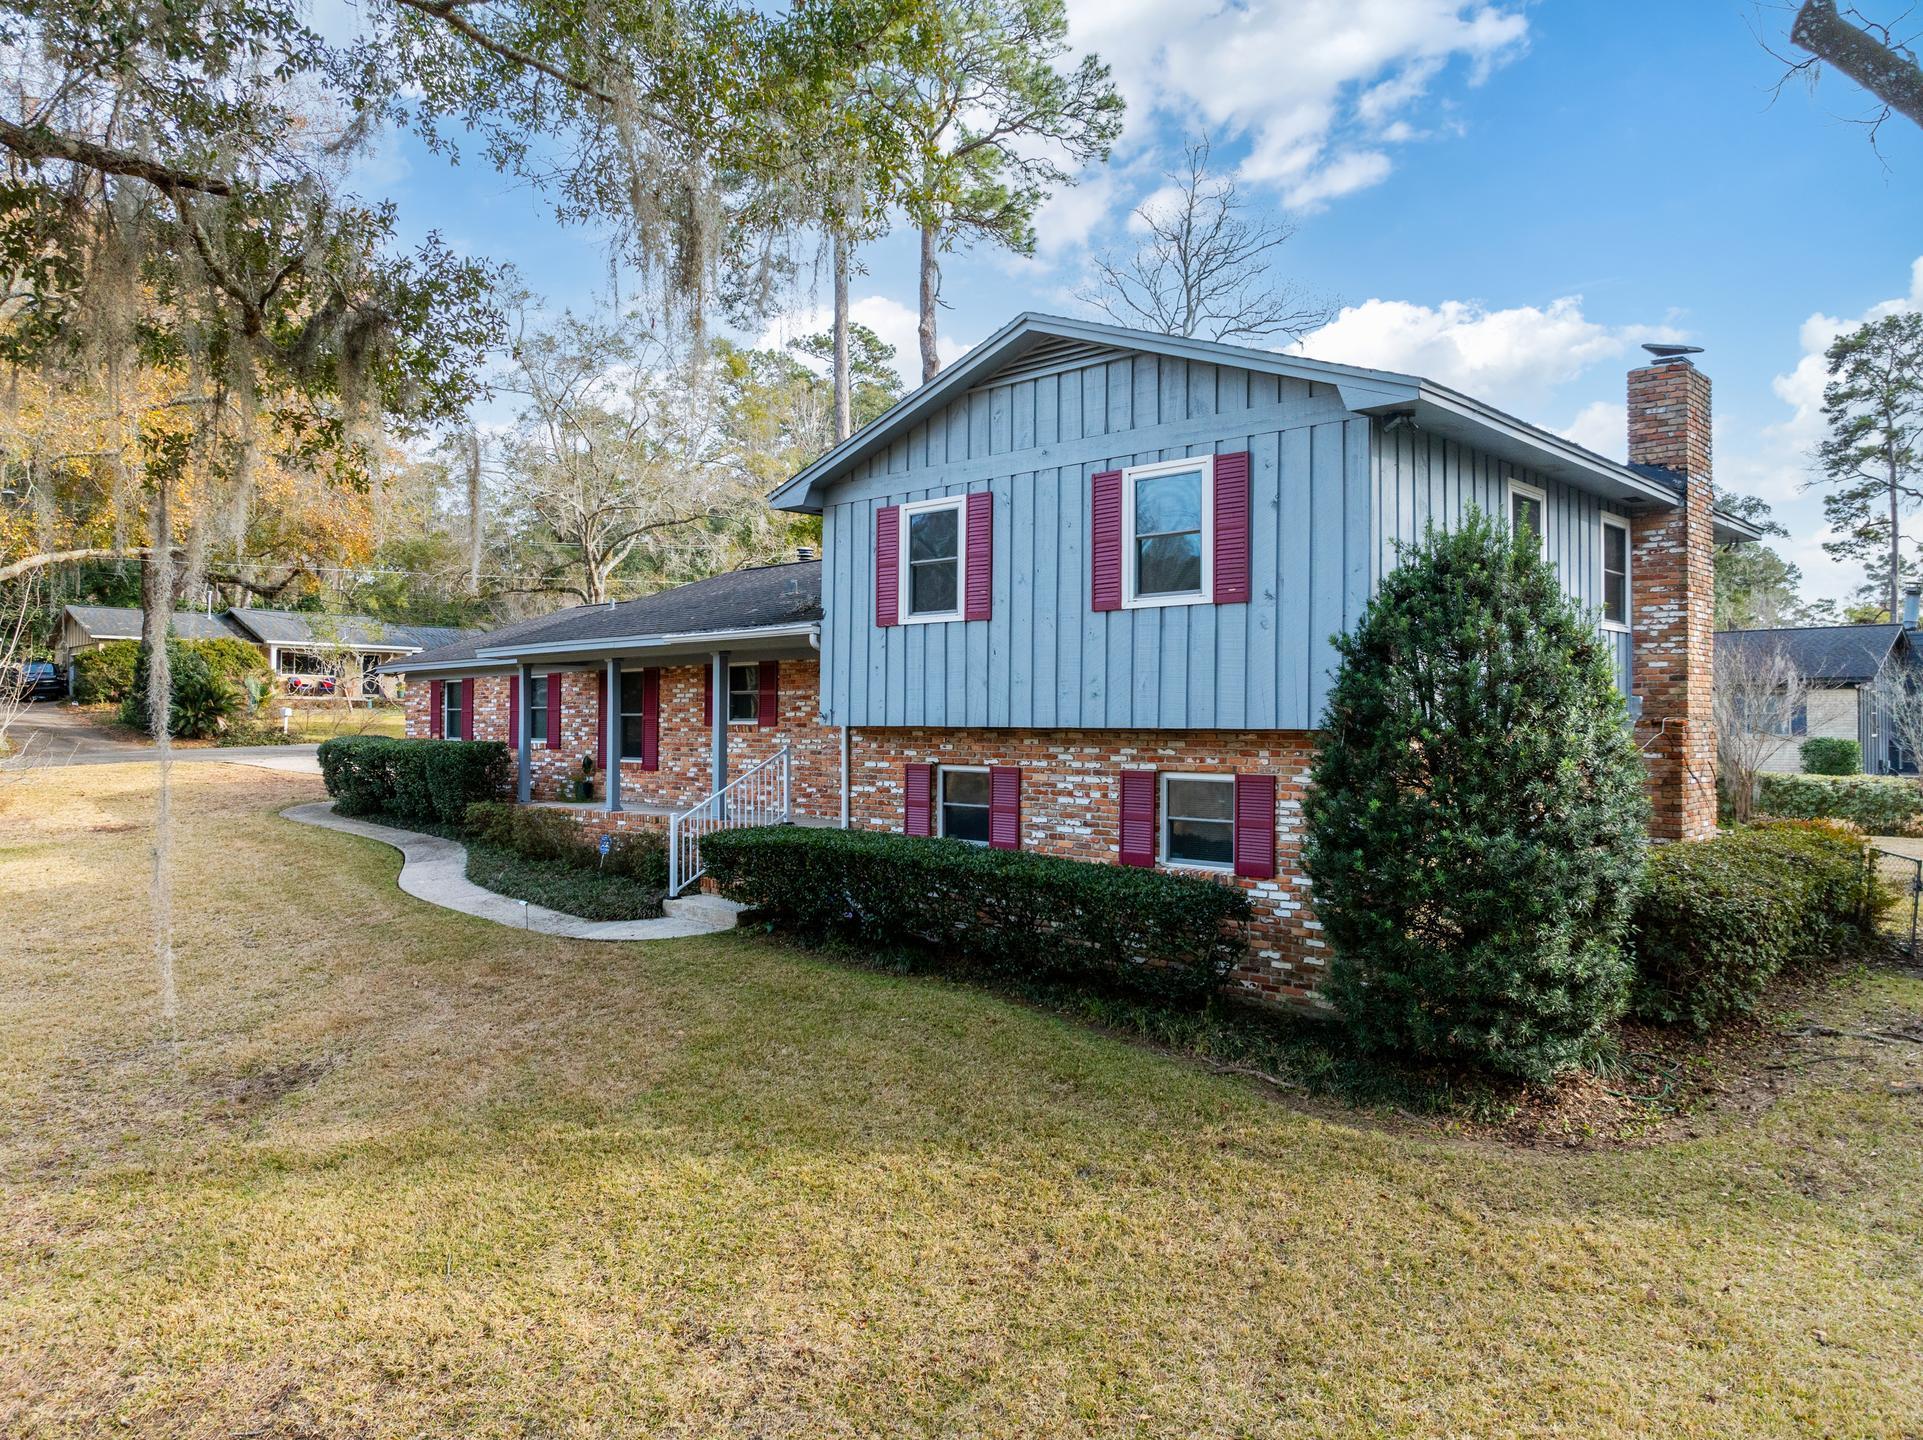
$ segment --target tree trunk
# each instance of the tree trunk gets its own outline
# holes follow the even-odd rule
[[[1890,546],[1890,601],[1889,616],[1891,623],[1900,623],[1901,579],[1899,516],[1899,490],[1896,458],[1892,453],[1889,458],[1888,488],[1889,492]]]
[[[939,230],[932,226],[924,226],[921,230],[919,312],[918,330],[922,367],[921,381],[925,384],[935,378],[940,368],[937,346],[937,308],[940,279],[938,257]]]
[[[849,247],[845,235],[836,232],[833,242],[833,376],[835,437],[837,442],[847,439],[852,431],[852,415],[849,316]]]
[[[464,439],[467,465],[468,549],[468,588],[470,595],[479,595],[482,552],[483,522],[481,511],[481,465],[478,429],[470,429]]]

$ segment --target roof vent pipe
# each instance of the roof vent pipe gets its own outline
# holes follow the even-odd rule
[[[1919,608],[1923,601],[1923,585],[1913,583],[1905,586],[1903,610],[1903,623],[1906,629],[1915,630],[1919,625]]]
[[[814,546],[809,545],[801,545],[796,548],[797,561],[806,562],[814,560],[815,556]]]

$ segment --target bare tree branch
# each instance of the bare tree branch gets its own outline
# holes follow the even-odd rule
[[[229,196],[234,192],[228,182],[199,172],[166,165],[133,153],[54,131],[42,125],[26,126],[0,117],[0,144],[30,161],[61,160],[92,171],[142,180],[164,191],[186,190],[217,196]]]
[[[1103,254],[1094,260],[1095,277],[1079,298],[1120,324],[1167,334],[1223,341],[1252,341],[1280,335],[1295,340],[1330,321],[1334,308],[1307,295],[1298,285],[1272,280],[1270,267],[1276,252],[1293,236],[1296,227],[1285,218],[1250,220],[1234,178],[1214,174],[1210,168],[1211,141],[1205,136],[1186,145],[1183,169],[1167,174],[1174,196],[1166,203],[1146,202],[1134,212],[1148,233],[1140,246],[1125,259]]]
[[[1923,127],[1923,67],[1914,51],[1893,36],[1888,26],[1867,22],[1855,25],[1840,12],[1835,0],[1805,0],[1792,23],[1790,38],[1793,44],[1839,70],[1895,111]],[[1862,19],[1854,7],[1847,13]]]

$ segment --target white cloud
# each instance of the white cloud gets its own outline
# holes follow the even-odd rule
[[[872,295],[850,299],[850,321],[870,328],[880,339],[894,347],[896,367],[905,384],[911,388],[920,383],[918,312],[886,296]],[[832,310],[826,306],[816,306],[777,315],[765,328],[755,343],[764,348],[783,347],[791,340],[825,332],[832,323]],[[968,351],[972,342],[964,342],[938,331],[937,351],[944,367]],[[939,320],[951,318],[945,311]]]
[[[1424,132],[1403,113],[1426,102],[1452,64],[1465,65],[1472,85],[1525,48],[1529,22],[1516,0],[1201,0],[1200,5],[1174,5],[1162,0],[1069,0],[1071,35],[1077,47],[1109,62],[1130,105],[1130,140],[1145,141],[1159,116],[1250,144],[1245,177],[1279,185],[1288,204],[1308,210],[1381,181],[1393,163],[1380,144],[1405,143]]]
[[[1553,387],[1574,379],[1599,362],[1620,358],[1635,339],[1681,337],[1666,326],[1609,327],[1585,317],[1580,295],[1555,299],[1547,305],[1490,310],[1473,301],[1448,300],[1431,307],[1404,301],[1374,299],[1342,309],[1330,324],[1306,337],[1296,349],[1316,358],[1418,374],[1438,381],[1527,418],[1539,411]],[[1599,421],[1586,410],[1577,421],[1589,434]]]
[[[1560,429],[1560,434],[1594,452],[1609,458],[1621,459],[1627,450],[1627,404],[1597,400],[1585,405],[1569,425]]]

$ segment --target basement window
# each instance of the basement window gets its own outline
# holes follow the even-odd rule
[[[1165,863],[1229,870],[1234,864],[1234,775],[1161,775],[1162,859]]]
[[[938,770],[938,795],[939,835],[985,846],[990,839],[990,774],[985,767],[944,767]]]

